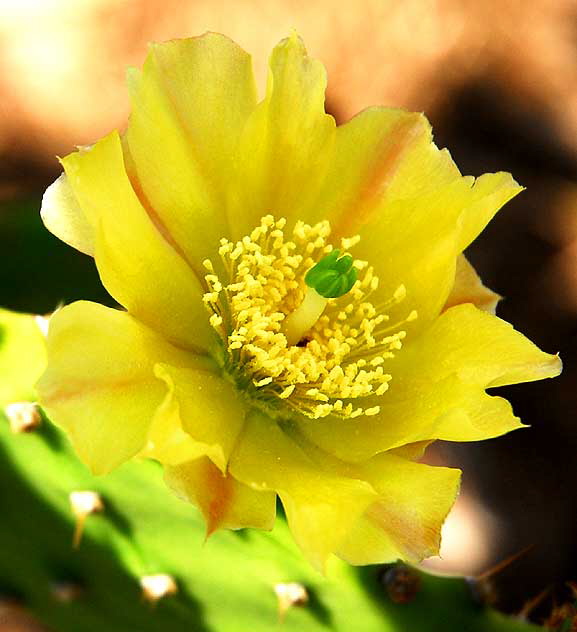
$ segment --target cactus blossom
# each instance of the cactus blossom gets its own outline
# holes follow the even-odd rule
[[[354,564],[420,559],[438,553],[441,526],[457,494],[460,471],[419,463],[425,447],[434,440],[475,441],[497,436],[521,426],[505,399],[487,394],[486,388],[556,376],[561,369],[558,357],[544,353],[492,312],[497,296],[485,287],[462,254],[499,208],[522,189],[508,173],[463,177],[447,152],[436,147],[424,115],[391,108],[369,108],[339,127],[323,107],[326,82],[324,66],[308,57],[300,39],[294,34],[273,49],[265,97],[258,101],[248,54],[223,35],[210,34],[152,46],[142,69],[128,72],[132,111],[125,134],[114,133],[61,159],[64,172],[43,196],[42,217],[49,230],[74,247],[94,257],[102,282],[123,310],[80,301],[60,309],[49,322],[47,369],[38,385],[41,402],[53,420],[67,430],[79,455],[95,473],[103,474],[136,455],[161,461],[168,486],[203,512],[209,533],[220,528],[272,528],[277,495],[282,501],[293,536],[309,560],[321,570],[333,553]]]

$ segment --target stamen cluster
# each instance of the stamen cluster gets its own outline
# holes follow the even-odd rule
[[[324,221],[312,226],[297,221],[289,240],[285,235],[286,219],[262,218],[259,226],[237,243],[221,239],[219,275],[211,261],[205,261],[207,291],[203,298],[211,313],[210,322],[222,341],[224,369],[244,392],[251,392],[257,403],[277,413],[288,409],[316,419],[331,415],[349,418],[379,413],[379,406],[363,407],[363,397],[385,394],[391,377],[382,366],[401,346],[406,332],[398,329],[402,324],[391,325],[385,310],[404,299],[405,289],[401,285],[385,305],[376,306],[368,299],[378,286],[378,279],[366,262],[355,260],[354,265],[361,274],[348,294],[328,300],[324,313],[296,345],[288,345],[282,323],[301,303],[307,290],[304,280],[307,271],[334,248],[328,241],[331,231],[329,221]],[[359,237],[341,239],[341,248],[346,250],[358,243]],[[417,318],[413,311],[404,322]]]

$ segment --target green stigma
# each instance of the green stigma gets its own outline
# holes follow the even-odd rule
[[[336,298],[342,296],[350,291],[357,279],[357,271],[353,266],[353,257],[347,254],[340,257],[340,249],[334,249],[307,272],[305,279],[305,283],[320,295],[325,298]]]

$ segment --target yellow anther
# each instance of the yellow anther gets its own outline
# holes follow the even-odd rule
[[[387,382],[384,382],[377,388],[375,392],[378,396],[382,395],[388,390],[389,386]]]
[[[403,301],[406,296],[406,289],[404,285],[400,285],[395,291],[393,295],[394,300],[398,302]]]
[[[296,387],[296,385],[295,384],[291,384],[282,391],[279,395],[280,399],[285,399],[289,397],[294,391]]]
[[[271,376],[268,376],[256,382],[255,381],[255,386],[258,388],[265,386],[271,383],[272,383],[273,379]]]
[[[360,235],[356,235],[356,236],[349,238],[342,238],[341,241],[341,246],[344,250],[348,250],[352,248],[359,243],[360,239]]]
[[[220,315],[216,314],[212,314],[209,319],[211,326],[215,328],[220,327],[223,323],[223,319]]]

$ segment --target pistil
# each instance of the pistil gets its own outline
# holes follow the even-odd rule
[[[289,346],[297,344],[311,327],[316,323],[324,311],[329,298],[337,298],[349,292],[357,279],[357,272],[353,265],[353,258],[349,255],[340,256],[340,249],[333,250],[307,272],[305,279],[307,287],[304,298],[299,306],[284,319],[283,330]]]
[[[283,324],[283,332],[286,337],[288,346],[295,345],[303,339],[304,335],[317,321],[322,314],[329,300],[322,296],[313,288],[307,287],[304,298],[299,307],[286,317]]]

